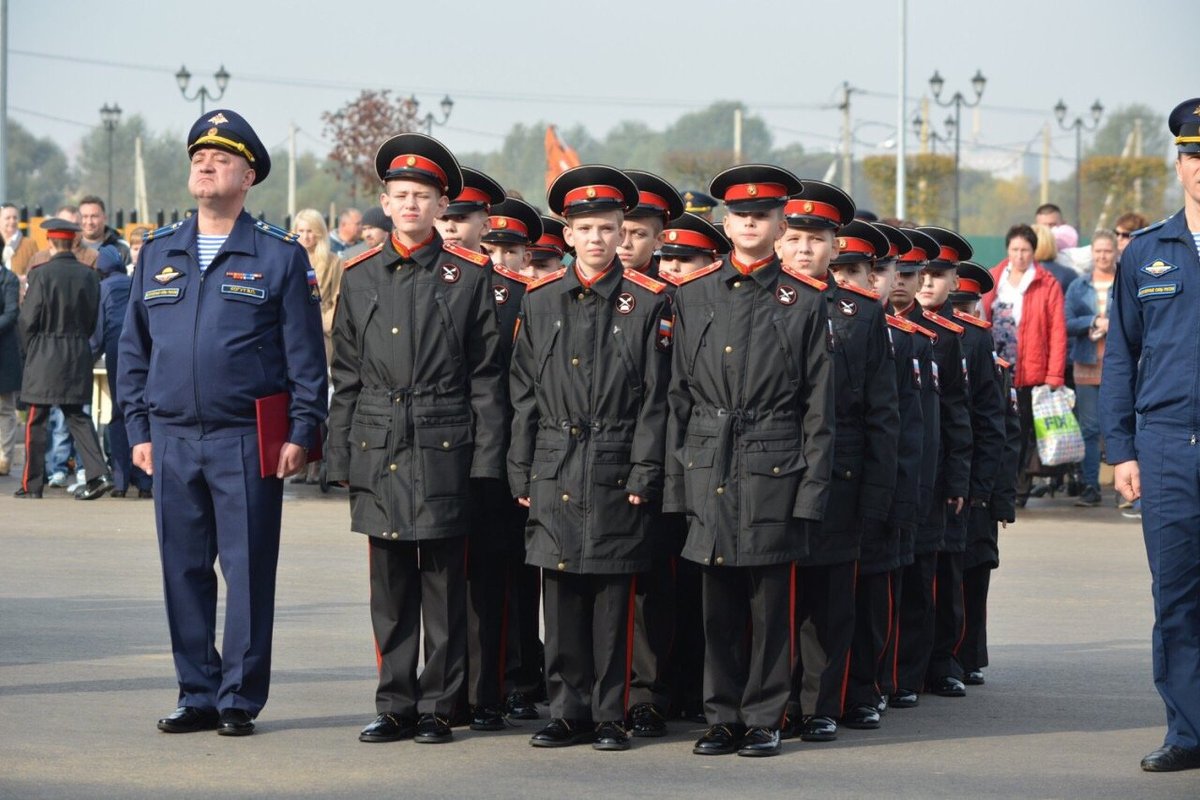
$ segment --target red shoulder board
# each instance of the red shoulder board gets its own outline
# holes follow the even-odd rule
[[[792,277],[819,291],[825,291],[828,287],[827,283],[807,275],[799,271],[788,265],[783,265],[782,270]]]
[[[840,285],[840,288],[863,296],[875,301],[879,301],[881,296],[876,292],[856,286],[852,284]]]
[[[676,286],[680,286],[716,271],[722,266],[723,262],[719,260],[707,266],[682,276],[672,278],[670,282]]]
[[[918,332],[918,326],[911,322],[903,318],[888,314],[886,317],[887,323],[892,327],[911,334]]]
[[[359,263],[379,253],[384,245],[380,244],[368,249],[345,262],[343,266],[345,270],[349,270]]]
[[[558,270],[532,282],[527,285],[526,292],[530,292],[543,286],[558,280],[566,274],[567,270],[565,267]]]
[[[938,314],[928,311],[922,311],[922,316],[927,320],[948,330],[957,334],[963,333],[965,329],[961,326]]]
[[[915,323],[909,323],[913,325],[917,332],[922,334],[932,341],[936,342],[937,338],[937,334],[929,329]]]
[[[967,323],[986,330],[992,327],[991,323],[987,321],[956,309],[954,312],[954,318]]]
[[[628,280],[656,294],[662,292],[665,288],[665,284],[633,269],[626,268],[623,273],[624,279]]]
[[[496,263],[493,267],[494,272],[504,277],[528,286],[534,281],[530,278],[517,272],[516,272]]]
[[[443,250],[464,259],[481,267],[486,265],[490,259],[489,255],[469,250],[458,245],[447,242],[443,242]]]

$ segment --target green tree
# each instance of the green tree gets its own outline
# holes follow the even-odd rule
[[[31,214],[39,205],[48,213],[52,213],[55,205],[60,204],[70,191],[71,184],[68,160],[61,148],[49,137],[38,138],[18,122],[10,118],[7,123],[7,150],[5,154],[8,180],[8,197],[3,200],[20,206],[27,205]]]
[[[762,117],[746,113],[744,104],[736,101],[719,101],[702,110],[685,114],[668,127],[663,135],[673,151],[693,151],[734,150],[734,118],[736,109],[741,108],[743,112],[742,133],[742,153],[744,162],[764,161],[771,152],[771,135]]]
[[[1085,145],[1084,152],[1085,157],[1097,156],[1120,156],[1124,150],[1127,139],[1134,130],[1138,120],[1142,122],[1142,155],[1164,157],[1170,145],[1169,133],[1163,115],[1145,104],[1135,103],[1105,113],[1101,126],[1096,132],[1089,145]]]

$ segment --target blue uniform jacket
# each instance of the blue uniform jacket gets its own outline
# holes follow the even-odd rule
[[[118,394],[132,445],[149,442],[152,428],[180,437],[229,436],[254,432],[256,425],[255,400],[284,390],[290,394],[288,441],[309,448],[327,409],[327,371],[316,281],[304,250],[278,229],[256,221],[243,211],[213,262],[203,274],[197,261],[196,216],[154,233],[142,248],[135,271],[119,351]]]
[[[1104,359],[1100,413],[1108,463],[1116,464],[1138,458],[1134,443],[1135,425],[1165,427],[1196,436],[1200,431],[1200,314],[1195,305],[1200,296],[1200,259],[1182,209],[1176,215],[1139,231],[1123,253],[1117,274]]]

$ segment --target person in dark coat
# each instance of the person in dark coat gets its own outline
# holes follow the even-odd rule
[[[14,495],[20,498],[41,498],[44,484],[46,424],[51,406],[59,405],[85,464],[86,483],[76,490],[76,499],[90,500],[100,497],[113,486],[91,416],[83,409],[92,399],[92,355],[89,338],[94,329],[99,307],[99,278],[96,272],[80,263],[71,252],[79,226],[58,218],[43,221],[53,254],[48,262],[29,272],[28,289],[18,317],[25,360],[21,386],[21,400],[29,406],[26,433],[27,450],[21,488]]]
[[[111,415],[107,430],[114,485],[110,494],[114,497],[124,497],[132,480],[140,498],[152,497],[152,480],[141,469],[133,466],[124,417],[117,396],[118,349],[132,282],[126,271],[121,251],[112,244],[103,244],[98,251],[96,270],[100,276],[100,300],[96,327],[91,339],[92,355],[97,358],[103,356],[112,405]]]
[[[20,388],[22,367],[18,326],[20,279],[17,274],[0,263],[0,476],[9,474],[14,453],[19,421],[16,411],[17,392]]]

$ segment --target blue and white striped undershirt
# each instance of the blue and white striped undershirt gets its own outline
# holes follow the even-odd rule
[[[228,237],[228,234],[220,235],[209,235],[197,234],[197,248],[199,264],[202,272],[207,269]]]
[[[1198,255],[1200,255],[1200,233],[1192,233],[1194,241],[1197,251]]]

